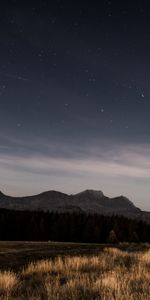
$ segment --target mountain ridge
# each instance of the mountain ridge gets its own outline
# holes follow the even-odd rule
[[[94,213],[106,215],[122,215],[131,218],[139,219],[150,222],[150,212],[145,212],[140,209],[133,204],[128,198],[122,195],[116,197],[110,198],[104,195],[102,191],[97,190],[88,189],[75,194],[68,194],[53,190],[42,192],[39,194],[31,196],[14,197],[6,195],[0,190],[0,208],[15,210],[24,210],[39,211],[39,210],[43,211],[66,212],[73,212]]]

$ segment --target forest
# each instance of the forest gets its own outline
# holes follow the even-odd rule
[[[19,211],[3,209],[0,209],[0,240],[27,241],[56,241],[67,242],[100,243],[136,242],[150,242],[150,224],[137,220],[129,219],[122,216],[107,216],[95,214],[73,213],[65,213],[34,211]]]

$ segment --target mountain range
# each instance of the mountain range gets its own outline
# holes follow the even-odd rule
[[[52,190],[38,194],[38,195],[22,197],[12,197],[4,194],[0,191],[0,208],[15,210],[38,210],[42,211],[73,212],[94,213],[106,215],[122,215],[131,218],[139,219],[150,222],[150,212],[143,211],[134,205],[127,197],[121,196],[110,198],[104,195],[102,191],[88,190],[72,195],[67,194]]]

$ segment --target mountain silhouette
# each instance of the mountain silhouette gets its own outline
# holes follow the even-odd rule
[[[150,221],[150,212],[145,212],[135,206],[129,199],[124,196],[120,196],[112,198],[105,196],[102,191],[97,191],[90,189],[78,193],[71,195],[56,191],[53,190],[44,192],[37,195],[32,196],[20,197],[14,197],[8,196],[0,192],[0,208],[3,208],[15,210],[33,210],[49,211],[66,212],[77,212],[94,213],[108,215],[124,215],[130,218],[136,218],[144,220]]]

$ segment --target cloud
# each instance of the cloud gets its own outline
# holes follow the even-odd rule
[[[150,144],[145,144],[135,145],[131,144],[125,145],[110,141],[103,140],[99,145],[93,143],[78,145],[72,145],[57,143],[52,143],[41,140],[42,148],[36,146],[41,142],[36,140],[29,145],[26,141],[16,140],[12,140],[12,147],[7,151],[4,146],[0,150],[0,189],[6,193],[14,196],[35,194],[47,190],[53,189],[62,191],[68,193],[75,193],[87,188],[101,189],[107,195],[111,197],[119,194],[123,194],[130,198],[138,206],[144,209],[150,210],[149,201],[150,187],[149,189],[150,171]],[[22,151],[17,151],[18,147]],[[33,150],[37,148],[39,151]]]
[[[104,154],[102,149],[91,147],[93,148],[86,149],[84,156],[80,148],[81,155],[75,157],[72,152],[72,156],[65,157],[62,151],[62,158],[59,153],[56,157],[40,153],[32,153],[25,156],[21,155],[8,154],[0,153],[0,167],[9,170],[25,172],[29,173],[36,174],[36,173],[45,175],[50,174],[69,174],[72,176],[78,175],[79,176],[86,175],[99,176],[97,175],[112,177],[141,178],[150,179],[150,150],[149,146],[144,148],[144,147],[127,146],[126,150],[124,147],[117,150],[116,148],[107,151],[106,148]]]

